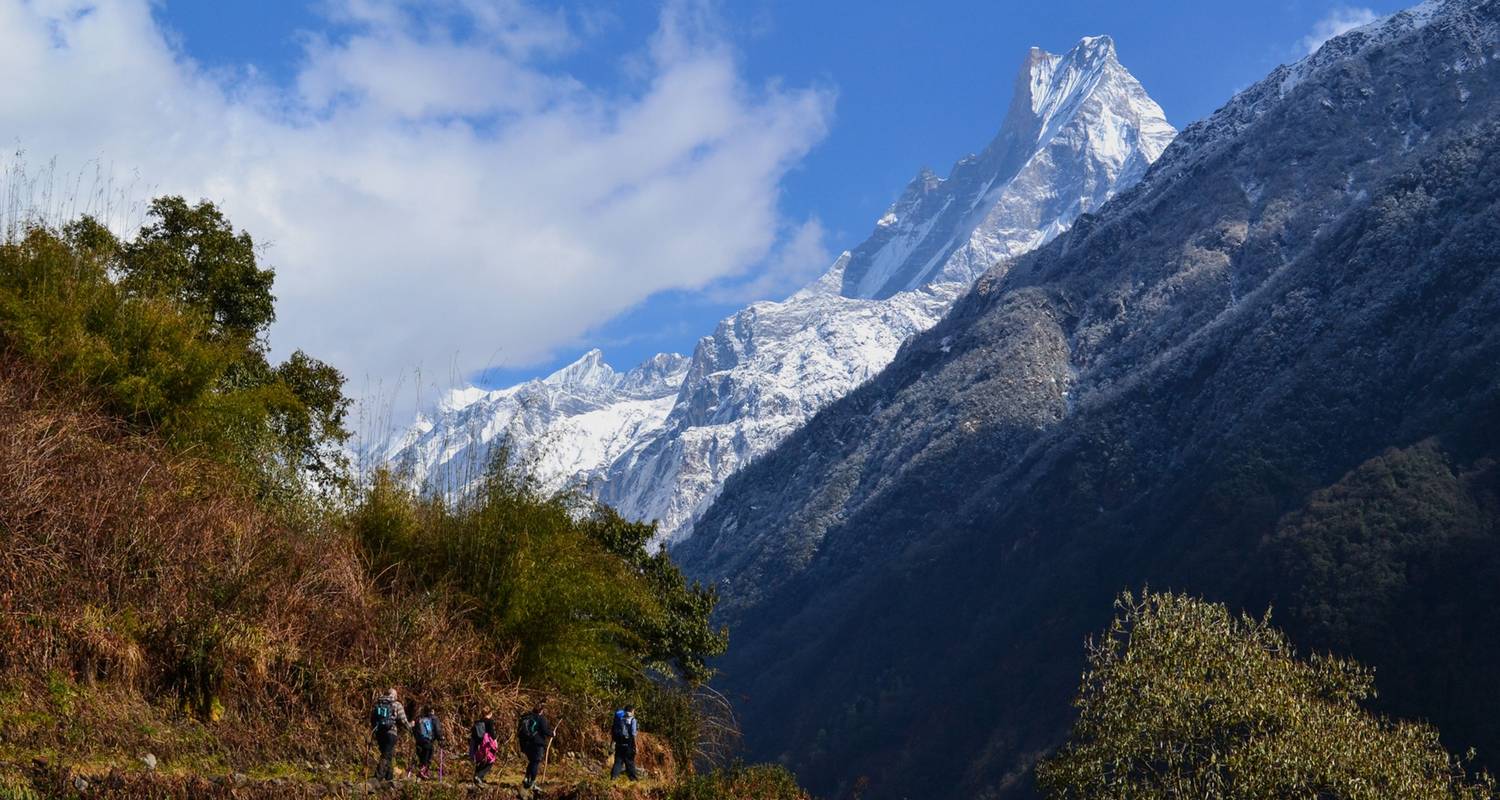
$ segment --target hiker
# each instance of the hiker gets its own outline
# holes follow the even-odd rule
[[[412,729],[418,765],[418,778],[425,780],[430,777],[430,766],[436,744],[445,740],[444,732],[432,706],[424,706],[421,715],[414,721]]]
[[[528,761],[523,788],[529,790],[535,786],[540,767],[547,754],[548,746],[555,733],[544,716],[545,704],[539,702],[530,712],[520,717],[517,726],[517,740]]]
[[[472,725],[470,731],[469,753],[474,766],[474,784],[483,785],[498,756],[499,745],[494,733],[493,712],[485,712],[483,716]]]
[[[390,688],[376,703],[371,713],[370,720],[372,735],[379,749],[380,756],[375,775],[376,780],[394,780],[394,753],[400,729],[411,727],[404,708],[398,701],[398,694],[396,688]]]
[[[611,771],[611,779],[618,778],[623,771],[632,781],[640,779],[635,765],[636,749],[637,722],[632,705],[627,705],[615,712],[611,733],[614,744],[614,761]]]

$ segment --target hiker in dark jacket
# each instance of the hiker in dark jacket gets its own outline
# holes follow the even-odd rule
[[[372,734],[380,754],[375,776],[379,780],[394,780],[394,754],[399,732],[403,729],[410,729],[410,723],[403,707],[398,701],[397,689],[391,688],[376,703],[370,715]]]
[[[418,764],[418,777],[424,780],[430,777],[430,766],[436,745],[446,739],[443,728],[432,707],[428,706],[422,709],[422,714],[413,722],[412,729]]]
[[[615,758],[611,771],[611,779],[617,778],[623,771],[632,780],[638,780],[639,777],[635,763],[636,753],[637,721],[634,714],[634,706],[627,705],[615,712],[611,733],[614,744],[614,754]]]
[[[545,706],[540,703],[518,720],[517,729],[518,742],[527,759],[527,771],[522,787],[529,790],[535,786],[540,767],[546,756],[550,740],[555,736],[555,732],[544,716]]]

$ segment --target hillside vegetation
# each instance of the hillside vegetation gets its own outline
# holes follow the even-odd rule
[[[228,776],[245,772],[239,791],[286,795],[367,775],[372,746],[365,720],[374,692],[395,685],[412,701],[437,706],[450,731],[451,770],[457,774],[467,721],[490,709],[505,732],[521,709],[543,696],[559,720],[557,782],[584,781],[604,766],[606,714],[619,702],[636,702],[644,725],[642,761],[659,796],[730,797],[784,773],[757,767],[689,781],[694,760],[721,755],[733,741],[732,716],[701,687],[728,634],[709,625],[715,594],[685,580],[668,558],[645,551],[652,527],[626,522],[606,508],[541,494],[524,475],[497,465],[473,496],[451,503],[406,493],[387,474],[356,482],[343,459],[345,400],[338,371],[299,350],[279,365],[269,362],[265,334],[274,317],[273,273],[257,264],[255,244],[211,205],[167,198],[154,202],[149,222],[130,239],[119,238],[88,217],[58,227],[34,223],[0,244],[0,796],[25,786],[81,792],[69,776],[93,776],[85,796],[217,796]],[[155,756],[157,775],[141,777],[143,755]]]
[[[1388,720],[1370,713],[1363,705],[1375,695],[1373,672],[1351,660],[1325,656],[1299,659],[1288,639],[1265,618],[1232,615],[1224,606],[1181,595],[1146,592],[1138,598],[1125,592],[1116,600],[1117,615],[1107,630],[1088,645],[1088,667],[1076,703],[1080,715],[1065,746],[1038,770],[1039,782],[1051,800],[1102,800],[1106,798],[1230,800],[1276,798],[1483,800],[1494,797],[1494,783],[1486,774],[1471,778],[1463,761],[1448,755],[1431,725]]]

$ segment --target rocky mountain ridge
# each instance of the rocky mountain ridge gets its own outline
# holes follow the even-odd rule
[[[1104,627],[1116,592],[1148,585],[1199,594],[1258,614],[1270,605],[1296,642],[1370,662],[1381,677],[1381,711],[1432,719],[1459,750],[1474,745],[1490,765],[1500,758],[1499,707],[1475,694],[1490,672],[1494,587],[1500,576],[1500,427],[1500,125],[1500,4],[1487,0],[1430,2],[1332,40],[1308,60],[1279,69],[1179,136],[1141,181],[1046,245],[982,277],[939,324],[907,342],[891,365],[735,475],[675,554],[693,576],[719,582],[736,642],[723,662],[721,689],[738,699],[751,753],[789,764],[821,795],[846,796],[864,775],[868,797],[1031,797],[1030,767],[1062,739],[1087,637]]]

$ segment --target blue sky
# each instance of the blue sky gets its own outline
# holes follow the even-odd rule
[[[1305,40],[1324,19],[1358,17],[1361,10],[1384,16],[1410,4],[1402,2],[1347,3],[1283,0],[1250,3],[1185,0],[1122,3],[1115,0],[1064,2],[905,2],[900,0],[770,1],[725,4],[723,10],[748,72],[760,81],[779,77],[793,84],[824,83],[837,89],[837,100],[831,132],[784,181],[784,205],[793,217],[817,216],[829,230],[829,244],[837,251],[858,244],[908,180],[925,164],[943,175],[956,160],[983,147],[999,128],[1021,58],[1031,45],[1059,53],[1087,34],[1107,33],[1115,39],[1123,63],[1139,78],[1178,128],[1213,112],[1234,93],[1281,64],[1306,54]],[[710,302],[687,293],[670,293],[648,302],[599,329],[597,340],[616,368],[627,367],[662,349],[689,352],[697,339],[740,305]],[[646,37],[654,23],[654,13],[638,9],[619,16],[610,37],[617,48]],[[582,347],[569,350],[536,369],[496,370],[488,382],[507,385],[570,361]],[[606,76],[613,66],[605,55],[579,67]]]
[[[22,94],[0,109],[0,134],[37,161],[56,160],[62,173],[85,172],[92,157],[153,193],[177,192],[214,198],[264,243],[277,273],[281,316],[272,343],[279,351],[302,345],[345,369],[358,395],[362,376],[386,386],[421,361],[426,383],[440,388],[483,370],[491,386],[545,373],[596,344],[621,369],[663,349],[689,353],[698,337],[751,298],[777,299],[865,237],[885,207],[922,165],[944,174],[955,160],[986,145],[1000,123],[1018,65],[1029,46],[1064,51],[1084,35],[1110,33],[1121,57],[1179,127],[1203,117],[1278,64],[1300,57],[1319,35],[1408,4],[1381,0],[1232,2],[897,2],[889,0],[580,3],[516,0],[442,0],[440,13],[402,0],[109,0],[62,0],[44,7],[0,0],[0,69],[48,78],[10,87]],[[601,172],[603,187],[592,193],[576,187]]]

